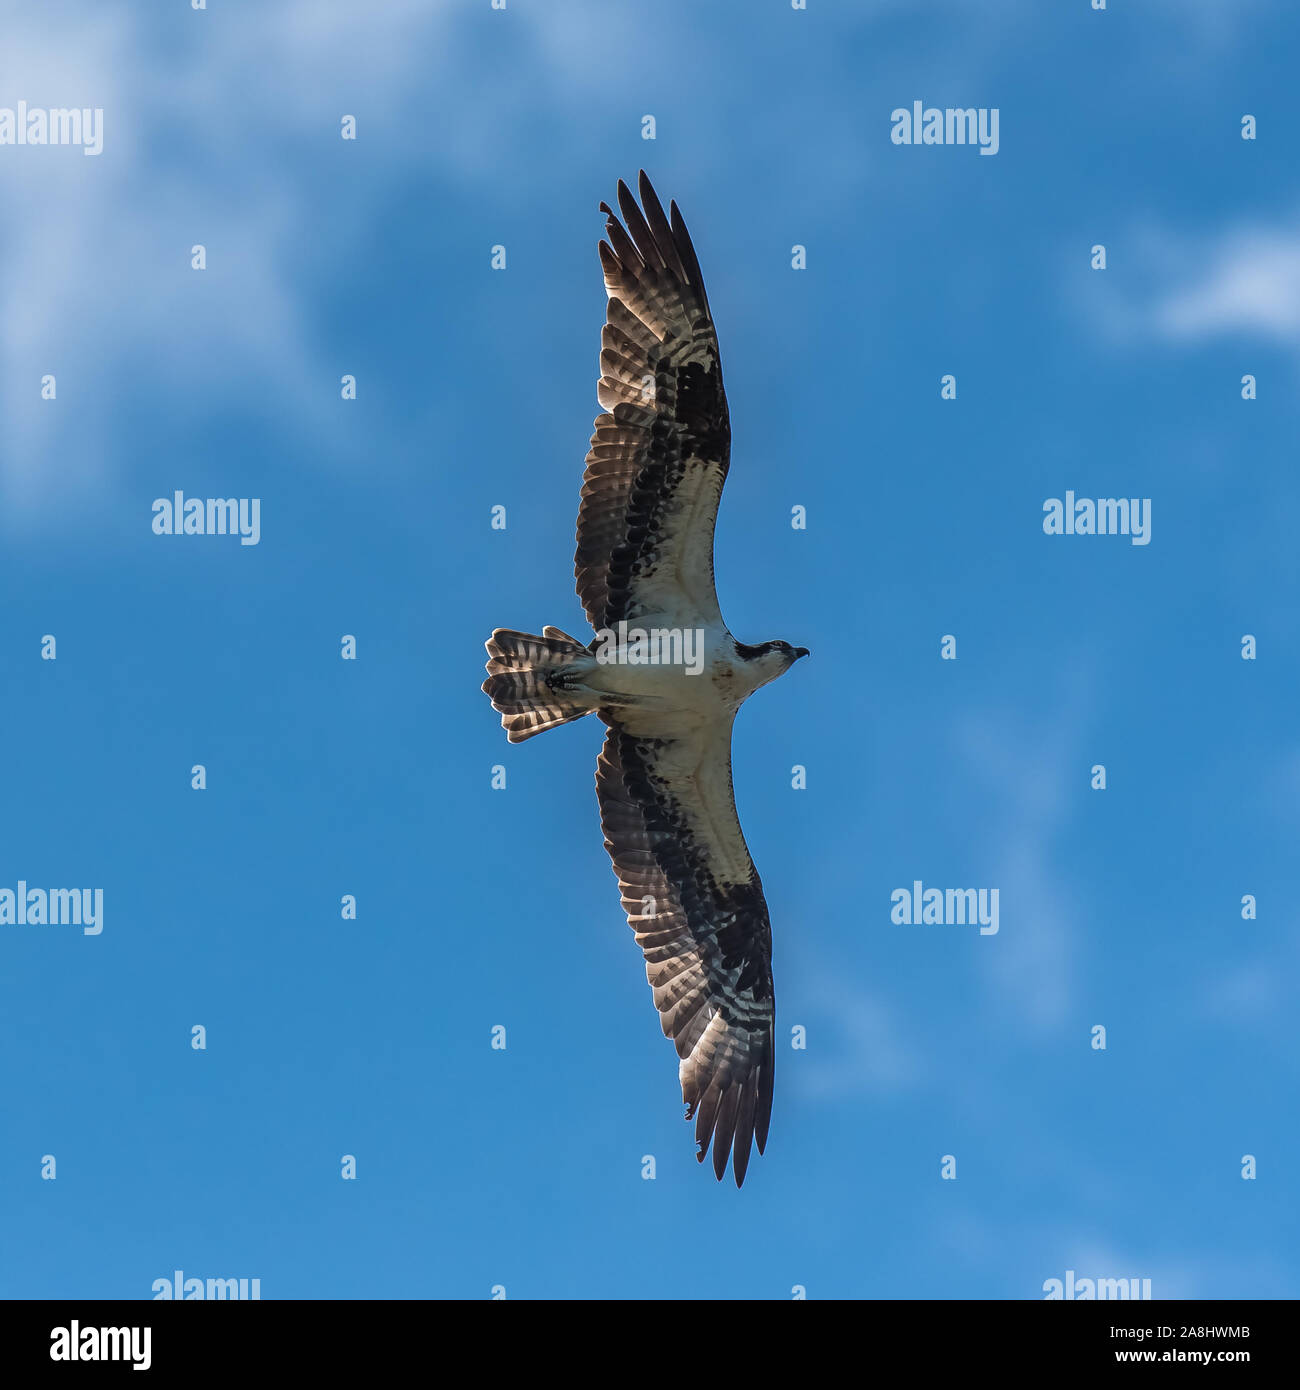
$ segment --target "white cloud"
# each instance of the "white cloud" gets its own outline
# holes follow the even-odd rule
[[[1300,218],[1290,221],[1244,223],[1195,236],[1148,221],[1113,239],[1109,255],[1124,258],[1124,275],[1112,279],[1107,273],[1089,276],[1087,298],[1074,291],[1079,310],[1109,341],[1134,345],[1155,340],[1188,345],[1232,336],[1265,340],[1300,349]],[[1118,284],[1140,282],[1145,288],[1125,294]]]
[[[1275,0],[1154,0],[1154,9],[1165,13],[1176,28],[1202,44],[1226,45],[1248,39],[1255,35],[1260,16],[1275,8]],[[1115,0],[1109,0],[1113,8],[1120,8]]]
[[[283,272],[313,235],[312,206],[297,186],[299,157],[334,136],[345,96],[393,105],[407,99],[444,48],[431,35],[440,21],[412,0],[371,11],[333,0],[259,9],[255,24],[213,11],[188,13],[190,39],[159,52],[159,34],[145,7],[68,8],[76,23],[50,24],[50,6],[8,16],[0,84],[6,103],[103,108],[104,153],[90,159],[75,149],[0,149],[0,240],[5,260],[0,292],[0,377],[8,437],[0,469],[4,517],[89,496],[104,478],[111,428],[125,376],[148,381],[161,410],[200,417],[213,381],[233,371],[281,400],[305,395],[318,369],[302,309]],[[189,247],[206,245],[220,283],[211,291],[188,281]],[[39,400],[39,379],[47,372],[59,379],[58,401]]]
[[[1000,889],[1000,932],[982,941],[980,957],[998,993],[1032,1031],[1044,1031],[1063,1025],[1070,1009],[1072,965],[1080,929],[1075,906],[1081,899],[1068,868],[1070,788],[1087,775],[1088,765],[1081,746],[1090,683],[1083,668],[1074,673],[1054,706],[1050,720],[1036,730],[1032,716],[1022,713],[972,714],[957,728],[957,746],[975,774],[986,780],[980,823],[990,869],[989,882]],[[1004,1014],[1006,1002],[995,1006]]]
[[[1166,293],[1153,307],[1156,329],[1172,338],[1194,340],[1226,333],[1258,334],[1292,344],[1300,344],[1300,225],[1292,230],[1249,228],[1228,233],[1216,244],[1207,245],[1202,254],[1203,271],[1194,278]]]
[[[915,1048],[906,1047],[892,1010],[884,1000],[829,973],[818,971],[813,979],[805,983],[805,997],[816,1002],[817,1010],[825,1015],[815,1029],[824,1035],[811,1044],[800,1066],[787,1066],[785,1072],[803,1093],[817,1099],[833,1098],[837,1102],[854,1093],[881,1094],[915,1084],[921,1071]]]

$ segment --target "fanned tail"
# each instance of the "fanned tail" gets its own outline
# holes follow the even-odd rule
[[[568,683],[580,675],[593,658],[585,645],[557,628],[545,627],[542,636],[497,628],[485,645],[491,659],[487,664],[489,675],[482,688],[500,715],[510,743],[520,742],[589,713],[596,705],[588,693],[568,688]]]

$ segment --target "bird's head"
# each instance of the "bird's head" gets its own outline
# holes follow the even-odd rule
[[[737,644],[737,652],[757,677],[754,688],[768,683],[784,673],[800,658],[811,654],[807,648],[794,646],[783,640],[775,640],[751,646]]]

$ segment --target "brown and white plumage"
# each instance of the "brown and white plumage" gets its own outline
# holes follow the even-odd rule
[[[596,772],[602,828],[665,1034],[675,1042],[687,1118],[694,1118],[699,1160],[712,1148],[714,1172],[722,1178],[730,1155],[737,1185],[744,1181],[753,1143],[766,1145],[773,1097],[774,1013],[769,912],[735,809],[731,768],[731,724],[742,700],[807,652],[780,641],[749,647],[736,643],[720,617],[713,577],[713,531],[730,455],[730,428],[714,326],[694,249],[675,203],[666,215],[644,173],[640,174],[640,208],[625,184],[618,183],[619,216],[603,203],[608,239],[599,247],[608,298],[601,353],[600,404],[582,487],[575,568],[578,595],[593,627],[603,634],[623,623],[699,631],[707,657],[702,674],[597,662],[595,651],[551,627],[540,638],[501,629],[492,635],[487,690],[513,742],[594,711],[609,728]]]
[[[596,419],[583,482],[575,570],[578,593],[592,627],[601,629],[651,612],[698,623],[721,622],[713,579],[713,536],[718,504],[729,465],[730,427],[715,331],[694,250],[675,202],[667,218],[644,172],[639,177],[644,216],[623,181],[618,182],[618,200],[627,230],[606,204],[608,243],[599,246],[608,299],[597,397],[606,412]]]
[[[774,1004],[771,969],[771,936],[767,906],[737,818],[731,780],[730,720],[722,727],[706,727],[689,738],[641,740],[611,723],[598,763],[597,785],[605,843],[619,881],[623,905],[642,951],[664,1033],[675,1042],[684,1103],[696,1121],[696,1138],[701,1162],[712,1143],[714,1172],[721,1179],[734,1141],[734,1174],[740,1185],[749,1163],[751,1138],[764,1151],[772,1108]]]

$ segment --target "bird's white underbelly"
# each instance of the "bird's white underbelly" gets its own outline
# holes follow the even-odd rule
[[[626,719],[634,709],[643,709],[647,715],[672,716],[671,722],[686,728],[717,719],[724,711],[733,710],[749,691],[743,688],[747,673],[736,658],[734,643],[725,628],[682,629],[646,616],[616,635],[627,640],[600,645],[596,659],[583,676],[583,686],[595,693],[609,693],[619,707],[620,719]]]

